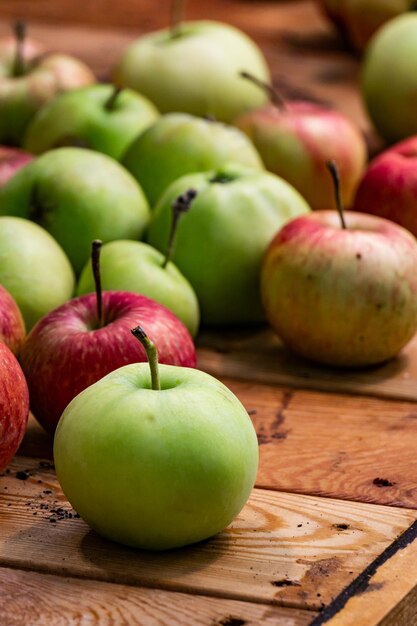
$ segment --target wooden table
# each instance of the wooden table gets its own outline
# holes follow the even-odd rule
[[[120,547],[97,536],[78,518],[61,492],[53,471],[51,440],[32,419],[18,455],[0,480],[0,623],[4,626],[76,625],[207,626],[383,626],[412,626],[417,624],[417,444],[417,340],[412,343],[400,357],[383,367],[359,372],[337,372],[308,364],[287,353],[268,330],[202,334],[199,340],[199,366],[222,379],[241,399],[256,425],[260,446],[260,465],[257,485],[248,504],[229,529],[202,544],[159,555]],[[217,17],[242,27],[260,42],[271,64],[275,81],[287,95],[299,94],[335,105],[358,121],[373,147],[377,145],[366,120],[355,85],[359,67],[309,2],[213,1],[203,4],[189,1],[190,17]],[[98,0],[83,3],[70,0],[2,0],[0,34],[8,31],[6,16],[29,16],[33,35],[41,38],[52,48],[75,53],[89,62],[101,78],[105,78],[125,45],[140,31],[163,25],[169,2],[118,0],[116,14],[113,0]]]

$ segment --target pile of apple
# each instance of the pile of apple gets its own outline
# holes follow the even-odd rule
[[[259,49],[246,35],[227,25],[213,22],[181,22],[175,18],[169,29],[141,37],[125,51],[114,73],[115,84],[96,84],[92,72],[80,61],[58,54],[47,56],[39,44],[26,38],[23,23],[16,24],[15,38],[0,42],[0,166],[0,404],[3,410],[0,434],[0,469],[13,457],[23,435],[30,407],[37,420],[54,436],[54,455],[58,478],[71,504],[92,527],[108,538],[130,545],[155,549],[173,548],[202,540],[223,529],[243,507],[255,482],[258,459],[256,434],[244,407],[223,384],[197,369],[194,342],[200,324],[227,328],[269,322],[287,345],[302,356],[333,365],[366,366],[380,363],[396,355],[417,331],[417,244],[411,233],[387,220],[343,209],[364,202],[369,213],[374,207],[370,183],[363,182],[355,195],[366,166],[366,147],[360,131],[343,114],[305,101],[287,102],[272,87],[267,65]],[[387,165],[376,163],[369,179],[377,185]],[[413,142],[387,155],[392,160],[415,149]],[[385,215],[394,218],[395,209],[389,201]]]

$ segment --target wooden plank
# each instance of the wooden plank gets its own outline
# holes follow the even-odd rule
[[[290,389],[229,379],[222,380],[238,396],[248,411],[256,428],[260,445],[260,460],[257,487],[373,503],[417,508],[417,405],[409,402],[382,400],[364,396],[339,395]],[[52,459],[52,439],[32,417],[29,421],[28,430],[20,449],[19,455]]]
[[[358,370],[350,369],[339,369],[320,366],[298,357],[286,349],[270,329],[265,328],[257,331],[238,331],[226,333],[202,333],[198,339],[198,367],[221,378],[234,378],[271,384],[332,392],[359,394],[403,400],[417,401],[417,334],[399,356],[380,366]]]
[[[37,460],[18,457],[0,481],[0,565],[8,567],[186,592],[307,609],[317,610],[327,604],[415,520],[416,511],[255,489],[247,506],[229,528],[211,540],[183,549],[160,554],[128,549],[104,540],[88,529],[82,520],[75,518],[59,487],[52,468]],[[15,474],[26,470],[27,474]]]
[[[0,568],[0,613],[2,626],[36,626],[55,625],[59,622],[60,626],[157,626],[241,626],[308,626],[316,613],[266,605],[149,589],[145,589],[87,580],[80,580],[30,572]]]
[[[365,571],[328,606],[324,609],[323,613],[315,618],[310,626],[411,626],[417,624],[417,564],[416,559],[417,523],[414,523],[408,530],[384,551]]]

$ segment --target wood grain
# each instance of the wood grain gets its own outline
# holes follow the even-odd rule
[[[246,407],[256,428],[260,445],[260,460],[257,487],[293,492],[389,505],[417,508],[417,405],[409,402],[381,400],[372,397],[319,393],[227,379],[223,379]],[[32,416],[19,453],[24,456],[52,458],[52,439],[36,422]]]
[[[296,356],[286,349],[272,331],[266,328],[256,331],[237,331],[225,333],[206,332],[198,337],[198,367],[217,376],[286,386],[320,390],[328,392],[337,392],[367,395],[393,399],[417,401],[417,334],[399,356],[381,366],[357,370],[347,369],[338,369],[317,365]]]
[[[0,613],[2,626],[172,626],[180,624],[186,626],[307,626],[316,613],[265,605],[155,590],[138,588],[106,583],[0,568]]]
[[[81,519],[76,519],[60,489],[52,469],[36,460],[18,457],[1,481],[0,490],[0,565],[8,567],[186,592],[314,610],[326,604],[361,572],[365,566],[414,521],[416,514],[410,510],[261,490],[255,490],[248,504],[228,529],[211,540],[183,549],[160,554],[128,549],[104,540],[88,529]],[[26,480],[19,480],[17,473],[26,470]]]

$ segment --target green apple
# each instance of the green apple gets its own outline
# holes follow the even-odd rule
[[[221,123],[205,119],[201,119],[184,113],[171,113],[163,116],[133,142],[127,152],[122,162],[138,181],[142,187],[152,207],[169,184],[185,174],[218,168],[230,161],[258,169],[264,168],[260,157],[250,140],[239,130]]]
[[[188,189],[197,190],[197,196],[178,226],[176,247],[172,259],[194,288],[200,304],[203,323],[211,325],[231,325],[263,322],[264,317],[261,305],[259,289],[261,260],[266,247],[276,232],[291,218],[309,212],[309,207],[300,194],[285,181],[270,173],[249,170],[237,165],[229,165],[215,171],[194,174],[180,178],[169,187],[156,206],[148,233],[149,242],[161,251],[166,249],[170,229],[172,201],[181,193]]]
[[[50,232],[66,252],[78,274],[90,256],[91,240],[98,238],[105,242],[117,239],[137,239],[142,236],[149,219],[149,208],[141,189],[132,176],[118,163],[109,157],[86,149],[69,147],[52,150],[42,155],[20,170],[0,191],[0,214],[20,216],[34,220]]]
[[[146,363],[127,365],[109,374],[74,398],[64,412],[58,425],[54,442],[54,456],[57,475],[66,497],[81,516],[95,531],[112,540],[134,547],[157,550],[171,549],[203,540],[224,529],[244,506],[255,481],[258,462],[258,448],[256,434],[246,410],[230,390],[214,378],[198,370],[165,365],[158,366],[154,346],[149,341],[146,347],[152,370]],[[140,328],[133,331],[139,336]]]
[[[124,53],[115,71],[115,79],[117,83],[137,90],[149,98],[162,113],[180,111],[200,116],[212,115],[220,120],[228,122],[232,120],[239,114],[263,105],[266,101],[265,96],[252,85],[244,83],[237,78],[238,71],[244,69],[265,80],[269,80],[269,72],[263,55],[254,42],[242,32],[232,26],[212,21],[183,22],[173,30],[163,30],[147,34],[134,41]]]
[[[129,89],[120,90],[116,87],[102,84],[86,87],[62,94],[46,105],[35,115],[28,129],[23,143],[27,150],[35,154],[40,154],[50,149],[66,145],[76,145],[105,153],[117,160],[121,158],[129,145],[142,131],[153,123],[159,115],[153,104],[143,96]]]
[[[101,253],[101,282],[104,290],[127,291],[138,293],[149,297],[172,311],[185,325],[193,337],[197,334],[199,321],[199,307],[197,298],[190,284],[173,263],[169,262],[164,268],[164,255],[147,243],[123,240],[106,243],[103,247]],[[94,292],[94,278],[91,263],[87,263],[80,276],[77,291],[78,295]]]
[[[29,122],[38,110],[46,103],[50,101],[59,93],[94,83],[95,77],[89,68],[79,60],[67,55],[59,54],[41,55],[37,56],[35,52],[36,48],[30,42],[26,53],[25,30],[22,23],[18,22],[16,26],[16,40],[14,53],[10,54],[10,43],[0,48],[0,144],[20,145]]]
[[[417,134],[417,75],[412,61],[417,55],[417,13],[408,13],[392,20],[388,23],[374,36],[366,53],[362,74],[362,87],[364,99],[371,118],[377,130],[388,142],[394,142],[412,135]]]
[[[44,229],[28,220],[14,217],[0,217],[0,282],[11,294],[17,303],[21,311],[28,331],[42,317],[71,298],[74,290],[75,278],[70,263],[61,247]]]

